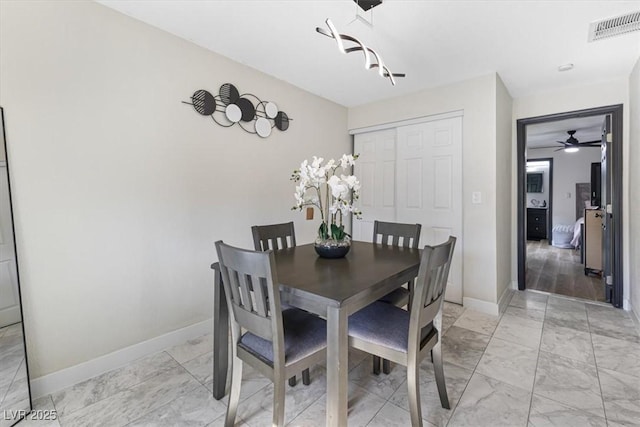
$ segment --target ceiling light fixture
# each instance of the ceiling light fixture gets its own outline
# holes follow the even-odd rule
[[[558,69],[560,72],[572,70],[574,68],[574,64],[570,63],[566,64],[564,64],[559,66]]]
[[[360,8],[366,12],[382,3],[382,0],[354,0],[354,1]]]
[[[326,22],[329,31],[319,27],[315,27],[317,32],[328,37],[335,39],[339,50],[343,53],[348,53],[362,51],[364,55],[365,63],[365,69],[378,68],[378,72],[381,77],[389,78],[392,84],[395,85],[395,81],[394,77],[405,77],[405,73],[392,73],[385,64],[381,57],[377,52],[363,44],[361,41],[354,37],[344,34],[340,34],[329,18],[324,22]],[[347,48],[344,47],[343,41],[355,43],[355,46]],[[372,55],[375,59],[375,63],[372,63]]]
[[[568,148],[564,148],[564,152],[569,153],[574,153],[579,151],[579,148],[577,147],[566,147]]]
[[[349,24],[358,21],[372,28],[373,26],[373,8],[381,4],[382,4],[382,0],[353,0],[356,4],[356,8],[355,17]],[[363,15],[361,15],[360,10],[362,10],[365,15],[369,14],[369,18]]]

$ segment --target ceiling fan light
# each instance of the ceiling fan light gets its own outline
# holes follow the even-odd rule
[[[574,153],[579,151],[579,148],[577,147],[566,147],[564,150],[564,152],[569,153]]]

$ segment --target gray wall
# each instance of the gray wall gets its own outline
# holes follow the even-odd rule
[[[303,221],[303,214],[292,211],[294,186],[288,177],[304,158],[340,156],[351,149],[346,123],[346,109],[93,2],[4,2],[0,2],[0,104],[5,108],[7,136],[14,182],[17,232],[31,375],[39,377],[211,318],[212,312],[212,277],[209,265],[216,260],[214,242],[220,238],[234,245],[252,247],[250,225],[295,220],[299,243],[311,242],[318,222]],[[237,128],[222,128],[184,104],[198,88],[216,92],[224,82],[234,83],[241,92],[250,92],[274,102],[294,119],[287,132],[276,131],[266,140]]]

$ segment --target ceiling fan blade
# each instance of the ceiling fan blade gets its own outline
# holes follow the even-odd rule
[[[554,150],[554,152],[561,151],[565,149],[565,147],[564,147],[562,148],[561,148]]]
[[[566,145],[568,144],[564,141],[557,141],[555,142],[560,143],[564,145]]]
[[[593,141],[581,142],[580,145],[601,145],[601,141],[597,140],[595,141]]]

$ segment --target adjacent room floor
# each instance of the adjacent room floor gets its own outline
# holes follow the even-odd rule
[[[0,328],[0,380],[0,410],[4,411],[12,409],[23,409],[28,407],[29,392],[26,379],[27,375],[24,354],[22,323],[16,323],[6,327]],[[9,416],[3,412],[0,416],[0,426],[4,426],[2,419]]]
[[[527,250],[526,257],[527,261],[526,288],[568,296],[602,302],[606,301],[604,287],[601,277],[593,274],[585,275],[584,266],[580,261],[580,250],[558,248],[548,244],[547,240],[527,241]]]
[[[425,426],[538,426],[542,425],[573,426],[606,426],[637,425],[640,418],[640,334],[629,313],[609,306],[587,303],[530,291],[516,291],[502,316],[490,316],[450,304],[445,305],[443,348],[446,378],[451,410],[441,409],[430,362],[425,358],[420,379],[424,422]],[[219,402],[212,398],[212,337],[208,335],[147,357],[36,401],[36,409],[56,409],[60,419],[50,424],[27,421],[19,426],[223,426],[226,398]],[[360,352],[350,352],[349,426],[410,426],[407,398],[405,369],[394,365],[389,375],[374,376],[371,372],[371,358]],[[324,426],[326,394],[326,373],[321,365],[312,371],[312,385],[287,386],[286,423],[291,426]],[[245,365],[237,426],[265,426],[271,423],[272,386],[270,382]]]

